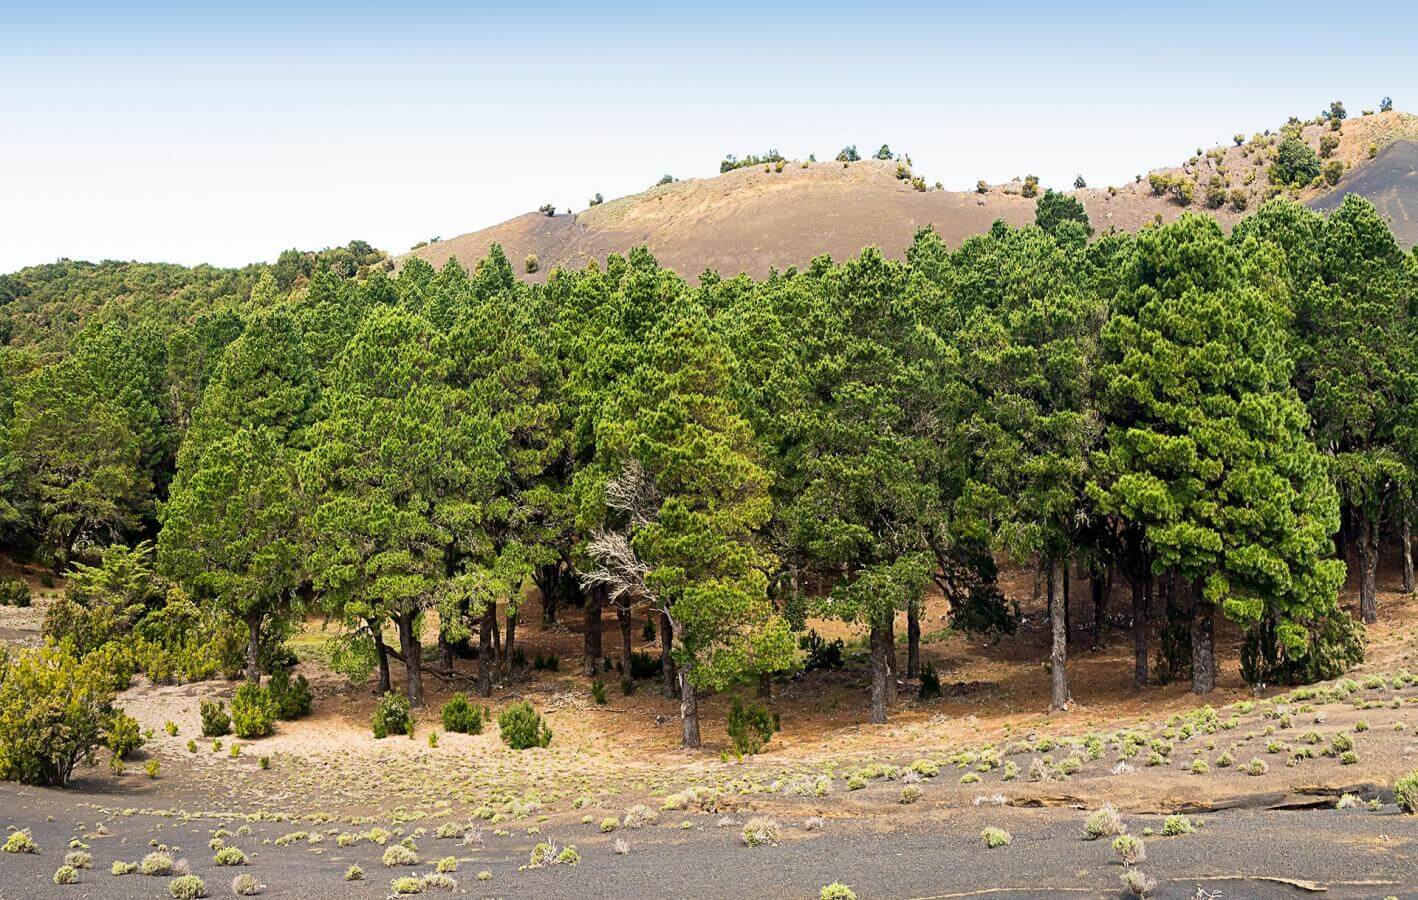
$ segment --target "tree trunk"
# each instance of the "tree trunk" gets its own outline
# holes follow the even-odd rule
[[[1151,572],[1145,570],[1131,580],[1132,594],[1132,624],[1135,659],[1134,678],[1135,686],[1140,688],[1148,683],[1150,617],[1152,584],[1153,580]]]
[[[689,679],[690,669],[687,664],[679,673],[679,686],[682,727],[682,749],[699,749],[701,745],[696,689]]]
[[[246,650],[246,665],[245,672],[247,680],[259,686],[261,680],[260,661],[259,662],[261,625],[263,617],[260,613],[250,613],[245,618],[245,622],[248,628],[248,638]]]
[[[1403,593],[1413,593],[1415,589],[1414,566],[1412,547],[1410,517],[1406,515],[1402,519],[1401,535],[1403,554],[1403,574],[1402,589]]]
[[[391,692],[391,674],[388,653],[383,637],[382,622],[368,619],[368,625],[371,631],[378,667],[378,677],[377,694],[382,697],[386,693]]]
[[[906,677],[913,679],[919,677],[920,669],[920,641],[921,637],[920,614],[920,601],[914,601],[908,605],[907,614],[908,645]]]
[[[1208,693],[1215,689],[1217,678],[1217,669],[1214,654],[1214,621],[1215,605],[1202,597],[1193,585],[1193,614],[1191,636],[1192,653],[1193,693],[1200,694]]]
[[[758,678],[757,695],[760,699],[771,700],[772,696],[772,677],[771,673],[765,672],[760,672]]]
[[[885,644],[888,675],[886,686],[888,704],[896,703],[897,698],[897,684],[898,662],[896,651],[895,630],[895,611],[891,610],[887,619]]]
[[[505,673],[510,673],[515,646],[515,633],[517,622],[517,612],[509,611],[506,615],[506,626],[504,648],[501,670]]]
[[[616,613],[620,631],[621,641],[621,659],[624,677],[631,678],[632,632],[633,623],[629,606],[623,603],[616,603]]]
[[[888,697],[887,686],[890,679],[890,670],[888,660],[888,630],[885,623],[873,621],[870,630],[871,678],[869,721],[874,724],[881,724],[887,722]]]
[[[1072,640],[1070,590],[1070,567],[1066,562],[1062,568],[1062,603],[1065,640],[1066,645],[1071,645]]]
[[[1340,510],[1341,514],[1340,527],[1335,536],[1336,553],[1339,560],[1348,564],[1348,530],[1349,521],[1348,508],[1342,505]]]
[[[673,625],[667,613],[661,611],[660,616],[660,622],[662,657],[662,689],[666,698],[673,699],[677,696],[677,681],[675,665],[672,654]]]
[[[558,586],[560,579],[560,563],[538,566],[535,571],[534,580],[542,597],[542,613],[544,622],[548,624],[555,624],[559,597]]]
[[[438,637],[438,643],[440,655],[440,663],[443,668],[448,671],[452,671],[454,667],[454,660],[453,647],[447,640],[444,632],[441,627]]]
[[[1108,595],[1108,583],[1103,572],[1093,568],[1090,573],[1090,585],[1094,610],[1093,633],[1093,648],[1098,651],[1103,645],[1103,634],[1106,624]]]
[[[1360,608],[1363,621],[1368,625],[1377,621],[1377,604],[1375,579],[1377,563],[1377,531],[1371,519],[1366,515],[1361,515],[1359,541],[1360,577]]]
[[[491,626],[491,633],[493,656],[494,662],[500,662],[503,653],[500,627],[497,618],[496,603],[494,602],[489,613]]]
[[[492,635],[495,622],[495,611],[490,604],[480,618],[479,629],[478,675],[477,688],[479,695],[485,697],[492,696],[492,674],[494,659],[494,653],[492,645]]]
[[[1051,671],[1052,686],[1051,695],[1051,710],[1066,710],[1070,701],[1066,672],[1067,638],[1067,623],[1065,605],[1066,567],[1063,562],[1055,562],[1050,566],[1048,580],[1048,593],[1052,624]]]
[[[602,612],[605,596],[605,588],[596,585],[588,592],[584,609],[583,672],[587,677],[597,674],[599,662],[602,657]]]
[[[424,705],[422,682],[422,665],[420,640],[414,628],[416,613],[405,613],[396,617],[400,643],[400,650],[406,669],[406,694],[411,706],[420,707]]]

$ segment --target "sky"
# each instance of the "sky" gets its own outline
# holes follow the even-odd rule
[[[580,210],[597,191],[610,198],[642,190],[667,173],[682,178],[714,175],[723,156],[777,150],[790,157],[831,156],[848,143],[870,153],[883,143],[910,154],[917,174],[956,190],[1034,172],[1046,186],[1068,187],[1079,173],[1093,186],[1119,182],[1230,138],[1315,114],[1338,98],[1355,114],[1391,95],[1397,108],[1418,112],[1418,3],[952,3],[722,2],[679,7],[641,2],[483,4],[242,2],[207,11],[192,3],[30,3],[0,2],[0,273],[57,259],[124,259],[233,265],[274,259],[285,248],[316,249],[362,239],[397,254],[418,241],[476,230],[547,204]]]

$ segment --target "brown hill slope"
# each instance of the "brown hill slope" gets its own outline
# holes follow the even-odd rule
[[[873,245],[899,259],[918,228],[931,224],[952,247],[1001,219],[1016,226],[1034,220],[1035,199],[1024,198],[1019,180],[972,193],[915,188],[895,161],[864,160],[844,166],[841,162],[799,162],[742,168],[715,177],[674,182],[567,215],[529,213],[485,229],[420,247],[410,253],[439,266],[452,256],[471,266],[498,242],[517,266],[530,254],[538,258],[537,280],[557,266],[574,268],[644,243],[664,264],[690,277],[709,268],[728,276],[743,271],[755,275],[802,264],[823,252],[842,259]],[[1228,227],[1265,199],[1268,167],[1282,136],[1264,132],[1240,143],[1199,152],[1181,166],[1159,169],[1129,184],[1073,191],[1083,203],[1095,228],[1133,230],[1160,217],[1169,221],[1188,209],[1208,212]],[[1418,137],[1418,117],[1392,111],[1349,119],[1337,133],[1316,122],[1299,127],[1300,136],[1317,151],[1324,136],[1340,138],[1325,162],[1335,158],[1353,169],[1348,180],[1356,180],[1379,159],[1368,161],[1371,149]],[[1411,181],[1395,181],[1395,208],[1415,209]],[[1189,183],[1194,197],[1186,204],[1153,175]],[[1312,202],[1331,191],[1326,185],[1288,192],[1298,200]]]

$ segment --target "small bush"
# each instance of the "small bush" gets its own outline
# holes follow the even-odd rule
[[[232,893],[237,896],[256,896],[262,892],[263,887],[252,874],[244,873],[234,877],[231,885]]]
[[[500,713],[498,720],[501,739],[509,746],[518,750],[548,746],[552,738],[552,733],[541,717],[530,704],[524,701],[519,701],[511,704]]]
[[[599,829],[601,833],[610,833],[615,831],[619,826],[619,820],[614,817],[606,817],[600,822]]]
[[[1111,847],[1124,865],[1130,866],[1146,860],[1146,848],[1144,843],[1141,839],[1129,834],[1120,834],[1113,840]]]
[[[1409,814],[1418,814],[1418,768],[1395,780],[1394,788],[1395,798],[1400,809]]]
[[[289,669],[277,669],[270,677],[267,689],[277,718],[288,721],[295,720],[310,714],[313,706],[313,694],[307,678],[302,674],[291,680]]]
[[[220,737],[229,733],[231,728],[231,721],[222,702],[204,699],[200,703],[200,713],[202,725],[202,736],[207,737]]]
[[[1003,846],[1009,845],[1012,841],[1012,837],[1008,831],[994,827],[987,827],[981,831],[980,835],[986,847],[990,849],[994,849]]]
[[[776,845],[780,834],[780,829],[777,821],[764,817],[755,817],[749,819],[743,826],[740,837],[743,843],[747,846],[752,847],[771,844]]]
[[[245,739],[253,739],[267,736],[272,733],[274,721],[276,717],[276,707],[268,690],[252,682],[245,682],[238,687],[233,697],[231,705],[231,718],[232,728],[237,737]]]
[[[10,833],[0,850],[7,853],[18,854],[39,854],[40,850],[33,840],[31,833],[27,828]]]
[[[524,267],[527,274],[531,274],[536,273],[539,269],[539,262],[538,257],[534,254],[528,254],[525,259],[524,263]]]
[[[0,778],[33,785],[64,786],[80,762],[92,762],[94,751],[104,737],[112,701],[111,676],[94,655],[80,661],[63,648],[47,647],[36,650],[22,650],[10,654],[0,674]]]
[[[197,876],[189,874],[180,876],[169,882],[168,887],[169,896],[175,900],[196,900],[207,896],[204,880]]]
[[[364,873],[361,867],[357,865],[351,865],[347,870],[344,877],[345,881],[362,881],[364,878]]]
[[[754,755],[760,752],[776,731],[776,723],[770,713],[762,706],[751,702],[745,705],[736,695],[727,718],[727,731],[738,755]]]
[[[941,685],[938,673],[931,662],[925,662],[920,671],[918,693],[918,699],[922,701],[941,697]]]
[[[55,872],[52,879],[54,884],[59,885],[66,885],[78,883],[78,872],[74,867],[66,864],[59,867]]]
[[[137,864],[123,861],[115,861],[110,868],[110,874],[114,876],[120,876],[129,875],[135,873],[138,868]]]
[[[483,727],[483,716],[481,708],[474,705],[464,693],[458,691],[441,708],[440,715],[445,731],[452,733],[480,734]]]
[[[0,581],[0,606],[8,606],[24,608],[31,606],[31,594],[27,583],[20,579],[5,579]]]
[[[63,864],[71,866],[76,869],[92,869],[92,855],[84,850],[75,850],[66,854]]]
[[[653,823],[657,821],[658,814],[649,807],[643,804],[634,804],[626,810],[623,817],[624,828],[637,829]]]
[[[1188,818],[1184,815],[1169,815],[1164,821],[1162,832],[1163,836],[1179,836],[1189,834],[1194,831],[1194,827]]]
[[[241,866],[247,864],[247,856],[243,851],[235,847],[224,847],[216,852],[213,862],[216,866]]]
[[[404,695],[391,691],[384,694],[378,702],[374,711],[371,724],[373,735],[376,739],[382,739],[390,735],[413,735],[414,726],[410,704]]]
[[[145,876],[158,877],[172,874],[174,866],[171,856],[163,852],[154,852],[146,855],[139,864],[139,872]]]
[[[424,893],[424,883],[422,879],[412,876],[402,876],[391,880],[390,885],[390,893],[396,896],[403,896],[420,894]]]
[[[1115,836],[1121,834],[1124,828],[1121,818],[1115,807],[1110,803],[1104,803],[1099,809],[1089,814],[1085,821],[1084,828],[1084,837],[1089,840]]]
[[[418,865],[420,861],[418,854],[413,850],[401,844],[392,844],[387,847],[381,859],[382,863],[385,867],[410,866]]]
[[[820,900],[857,900],[855,892],[848,886],[839,882],[834,882],[823,887],[820,892]]]
[[[456,871],[458,867],[458,862],[455,856],[447,856],[440,859],[436,865],[436,871],[440,873],[447,873]]]
[[[922,790],[918,785],[912,784],[908,784],[902,788],[899,801],[903,804],[912,804],[918,801],[922,795]]]
[[[607,692],[606,685],[598,680],[594,680],[591,685],[591,692],[594,702],[598,705],[606,705],[607,701]]]
[[[1121,880],[1125,888],[1136,897],[1144,897],[1155,889],[1156,885],[1155,879],[1136,869],[1130,869],[1120,874]]]

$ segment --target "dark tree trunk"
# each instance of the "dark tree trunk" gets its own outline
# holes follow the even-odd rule
[[[674,699],[677,695],[677,679],[675,663],[672,655],[673,629],[673,624],[668,614],[662,611],[660,615],[660,622],[662,657],[662,690],[667,698]]]
[[[1051,669],[1051,710],[1066,710],[1070,701],[1066,674],[1067,632],[1065,602],[1065,591],[1067,582],[1066,565],[1061,562],[1055,562],[1050,566],[1048,580],[1048,593],[1052,624]]]
[[[889,642],[889,631],[885,623],[873,621],[870,630],[871,679],[869,721],[875,724],[881,724],[887,722],[888,696],[888,683],[890,679],[890,669],[888,660]]]
[[[623,603],[617,603],[616,612],[621,638],[621,659],[624,677],[631,678],[632,632],[633,624],[630,607]]]
[[[1193,613],[1191,637],[1193,681],[1192,693],[1201,694],[1208,693],[1215,689],[1217,678],[1217,671],[1214,653],[1214,621],[1215,605],[1202,597],[1194,588]]]
[[[682,723],[682,749],[698,749],[701,745],[697,697],[696,690],[689,677],[690,670],[688,666],[680,670],[679,681],[680,704]]]
[[[906,677],[911,679],[918,678],[920,671],[920,641],[921,637],[920,614],[920,601],[915,601],[909,604],[907,611],[908,644]]]
[[[440,658],[440,664],[445,671],[452,671],[454,666],[454,658],[453,647],[447,640],[441,629],[438,638],[438,642]]]
[[[383,636],[382,623],[374,620],[368,620],[368,624],[374,645],[378,668],[378,677],[377,694],[382,697],[386,693],[391,692],[391,676],[388,652]]]
[[[487,697],[492,695],[492,679],[494,659],[493,640],[493,631],[495,624],[495,609],[489,605],[480,618],[479,627],[478,677],[477,689],[480,696]]]
[[[1093,633],[1093,648],[1097,650],[1103,648],[1103,635],[1106,625],[1108,596],[1110,584],[1105,574],[1097,569],[1092,569],[1090,575],[1090,585],[1094,610]]]
[[[893,609],[889,615],[886,625],[886,659],[888,668],[887,691],[887,702],[892,705],[897,699],[897,684],[898,662],[895,637],[895,613]]]
[[[503,651],[502,646],[501,632],[497,617],[496,604],[494,603],[489,614],[491,623],[491,632],[493,655],[494,662],[497,663],[501,660]]]
[[[602,657],[602,610],[605,597],[605,588],[596,585],[588,592],[585,608],[583,658],[583,671],[586,676],[593,676],[597,673],[599,662]]]
[[[246,665],[245,672],[247,680],[259,686],[261,680],[260,661],[260,638],[263,616],[259,613],[250,613],[244,618],[248,629],[248,637],[246,649]]]
[[[758,678],[757,695],[760,699],[771,700],[772,696],[772,677],[771,673],[765,672],[760,672]]]
[[[1151,598],[1153,578],[1150,572],[1146,570],[1132,578],[1132,624],[1135,659],[1134,678],[1136,687],[1142,687],[1148,683],[1150,620]]]
[[[1401,531],[1403,568],[1402,593],[1413,593],[1415,588],[1414,563],[1412,547],[1410,518],[1406,514],[1402,520]]]
[[[542,613],[544,622],[551,624],[555,623],[559,597],[560,563],[539,566],[535,569],[534,580],[542,597]]]
[[[515,634],[517,622],[517,612],[509,611],[506,616],[506,633],[501,670],[505,673],[510,673],[515,649]]]
[[[1347,564],[1348,560],[1348,549],[1349,516],[1347,507],[1341,505],[1341,519],[1339,529],[1335,536],[1335,542],[1337,558]]]
[[[1065,640],[1066,645],[1071,645],[1072,639],[1070,589],[1070,567],[1066,562],[1062,568],[1062,603]]]
[[[1377,559],[1377,530],[1368,515],[1360,515],[1359,549],[1360,571],[1360,610],[1363,621],[1368,625],[1377,621],[1376,575]]]
[[[422,681],[422,654],[419,638],[414,628],[416,616],[414,613],[405,613],[396,617],[400,643],[400,650],[406,670],[406,693],[411,706],[420,708],[424,703]]]

